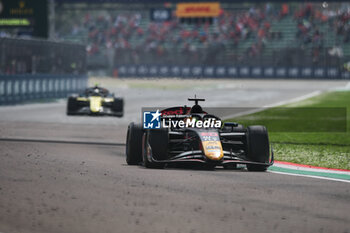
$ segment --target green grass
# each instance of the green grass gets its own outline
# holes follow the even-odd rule
[[[235,121],[247,126],[260,124],[266,125],[269,131],[269,135],[270,141],[274,149],[276,160],[333,168],[350,169],[350,91],[339,91],[335,92],[328,92],[318,96],[299,102],[266,110],[259,112],[231,119],[226,121]]]
[[[309,145],[287,144],[273,143],[273,146],[275,154],[275,159],[280,161],[284,161],[302,164],[332,168],[345,169],[350,169],[350,146],[340,146],[318,145]]]

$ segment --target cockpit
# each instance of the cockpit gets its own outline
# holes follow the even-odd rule
[[[84,94],[87,96],[96,96],[107,97],[109,95],[109,91],[107,89],[97,86],[93,86],[95,87],[89,88],[86,89]]]

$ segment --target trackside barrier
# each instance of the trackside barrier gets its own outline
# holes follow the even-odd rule
[[[87,75],[63,75],[41,74],[30,75],[28,74],[24,74],[22,75],[0,75],[0,105],[9,105],[27,101],[42,99],[55,98],[61,98],[66,97],[70,94],[82,91],[87,85]]]
[[[342,70],[336,67],[274,67],[272,66],[266,67],[236,66],[188,66],[166,65],[119,65],[117,68],[118,77],[169,77],[192,78],[273,78],[296,79],[350,79],[350,72]]]

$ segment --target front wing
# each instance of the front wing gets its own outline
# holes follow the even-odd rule
[[[105,116],[103,115],[122,117],[124,112],[123,111],[123,101],[122,99],[118,99],[116,100],[121,102],[121,107],[117,108],[113,108],[113,102],[104,102],[100,111],[94,112],[92,112],[90,108],[90,104],[89,100],[79,100],[79,98],[74,98],[70,97],[68,101],[67,112],[68,115],[84,115]]]
[[[218,161],[211,161],[207,159],[206,158],[201,150],[196,150],[183,152],[167,160],[156,160],[152,155],[152,154],[151,150],[148,150],[147,157],[148,160],[155,163],[195,163],[209,164],[213,164],[217,166],[223,166],[231,164],[253,164],[258,165],[269,166],[273,165],[274,161],[274,153],[272,148],[271,151],[271,158],[269,162],[267,163],[263,163],[251,161],[244,158],[238,154],[227,151],[224,151],[224,156],[222,160]]]
[[[98,112],[91,112],[90,107],[88,106],[83,106],[81,107],[80,107],[73,112],[72,113],[72,114],[77,115],[97,115],[104,116],[102,115],[117,116],[123,116],[123,111],[118,111],[120,112],[114,111],[109,107],[103,106],[102,110],[101,110]]]

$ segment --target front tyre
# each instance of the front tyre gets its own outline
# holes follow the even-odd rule
[[[268,135],[266,127],[262,126],[251,126],[247,127],[247,155],[248,159],[254,162],[264,163],[268,164],[269,162],[269,142]],[[266,171],[268,166],[267,165],[247,164],[247,169],[250,171]]]
[[[112,104],[112,107],[111,108],[114,114],[113,115],[117,117],[123,117],[124,103],[124,102],[123,98],[114,98],[114,100]]]
[[[127,133],[126,146],[126,161],[128,165],[137,165],[142,162],[142,142],[143,130],[141,125],[140,124],[136,124],[133,122],[129,124]]]
[[[75,97],[69,97],[67,102],[67,106],[66,113],[68,115],[75,115],[73,114],[77,111],[78,107],[77,101]]]

